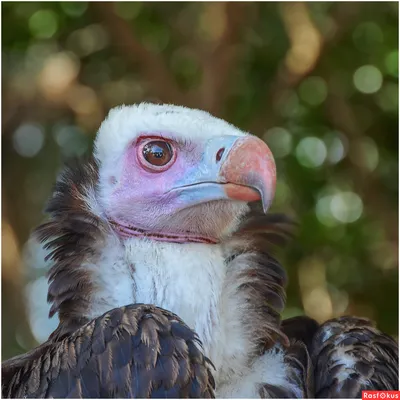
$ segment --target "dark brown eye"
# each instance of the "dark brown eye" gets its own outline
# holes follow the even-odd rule
[[[163,166],[167,164],[172,158],[173,154],[172,148],[169,143],[162,141],[153,141],[146,144],[143,148],[142,152],[144,157],[146,161],[152,165],[157,166]]]

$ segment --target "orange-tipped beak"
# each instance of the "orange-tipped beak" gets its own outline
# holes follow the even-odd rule
[[[276,179],[276,170],[274,158],[268,146],[259,138],[252,136],[246,136],[235,141],[221,167],[220,172],[220,182],[226,183],[224,186],[227,197],[236,200],[247,202],[262,200],[264,212],[266,212],[272,202],[275,193]]]

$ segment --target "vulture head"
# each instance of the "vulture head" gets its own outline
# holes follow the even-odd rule
[[[142,104],[137,106],[113,109],[100,128],[95,144],[94,154],[99,167],[98,190],[98,202],[101,212],[121,238],[146,237],[159,241],[182,243],[219,243],[233,231],[243,215],[248,211],[247,203],[261,199],[266,212],[273,198],[275,189],[275,166],[273,157],[268,147],[262,140],[243,132],[224,121],[216,118],[205,112],[174,106]]]

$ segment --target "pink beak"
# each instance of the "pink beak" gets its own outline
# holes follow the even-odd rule
[[[254,136],[246,136],[235,141],[221,167],[219,175],[219,181],[224,184],[225,194],[232,199],[247,202],[262,200],[263,207],[265,213],[270,206],[274,197],[276,184],[276,168],[273,156],[268,146],[260,139]]]

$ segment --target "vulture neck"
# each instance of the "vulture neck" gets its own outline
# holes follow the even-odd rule
[[[222,339],[216,332],[220,330],[224,311],[222,305],[222,297],[224,281],[226,274],[226,264],[221,245],[214,245],[193,243],[189,244],[181,244],[153,241],[148,239],[130,238],[119,246],[115,246],[115,242],[111,241],[109,248],[104,249],[101,263],[90,266],[97,272],[92,275],[97,282],[95,286],[99,288],[92,301],[89,318],[95,318],[113,308],[133,303],[141,303],[154,304],[176,314],[199,335],[207,352],[220,343],[215,343]]]
[[[91,273],[93,290],[90,300],[90,305],[85,314],[86,318],[93,319],[114,308],[134,303],[142,303],[153,304],[175,313],[191,328],[197,333],[203,344],[205,354],[212,360],[217,372],[217,381],[222,382],[243,370],[260,351],[273,345],[281,336],[279,328],[279,315],[275,309],[281,310],[285,301],[281,283],[282,268],[272,259],[258,258],[254,252],[233,255],[227,244],[215,245],[193,243],[189,244],[166,243],[147,239],[132,238],[122,242],[113,235],[107,241],[97,262],[85,266]],[[266,268],[265,261],[270,263],[271,271]],[[266,301],[270,300],[274,306],[269,306]]]
[[[136,302],[152,303],[171,311],[181,317],[188,326],[195,330],[207,349],[211,345],[212,334],[219,317],[219,305],[225,271],[225,263],[220,246],[203,244],[190,244],[182,245],[152,242],[140,243],[129,244],[127,251],[136,261],[137,267],[134,276],[138,283]]]

